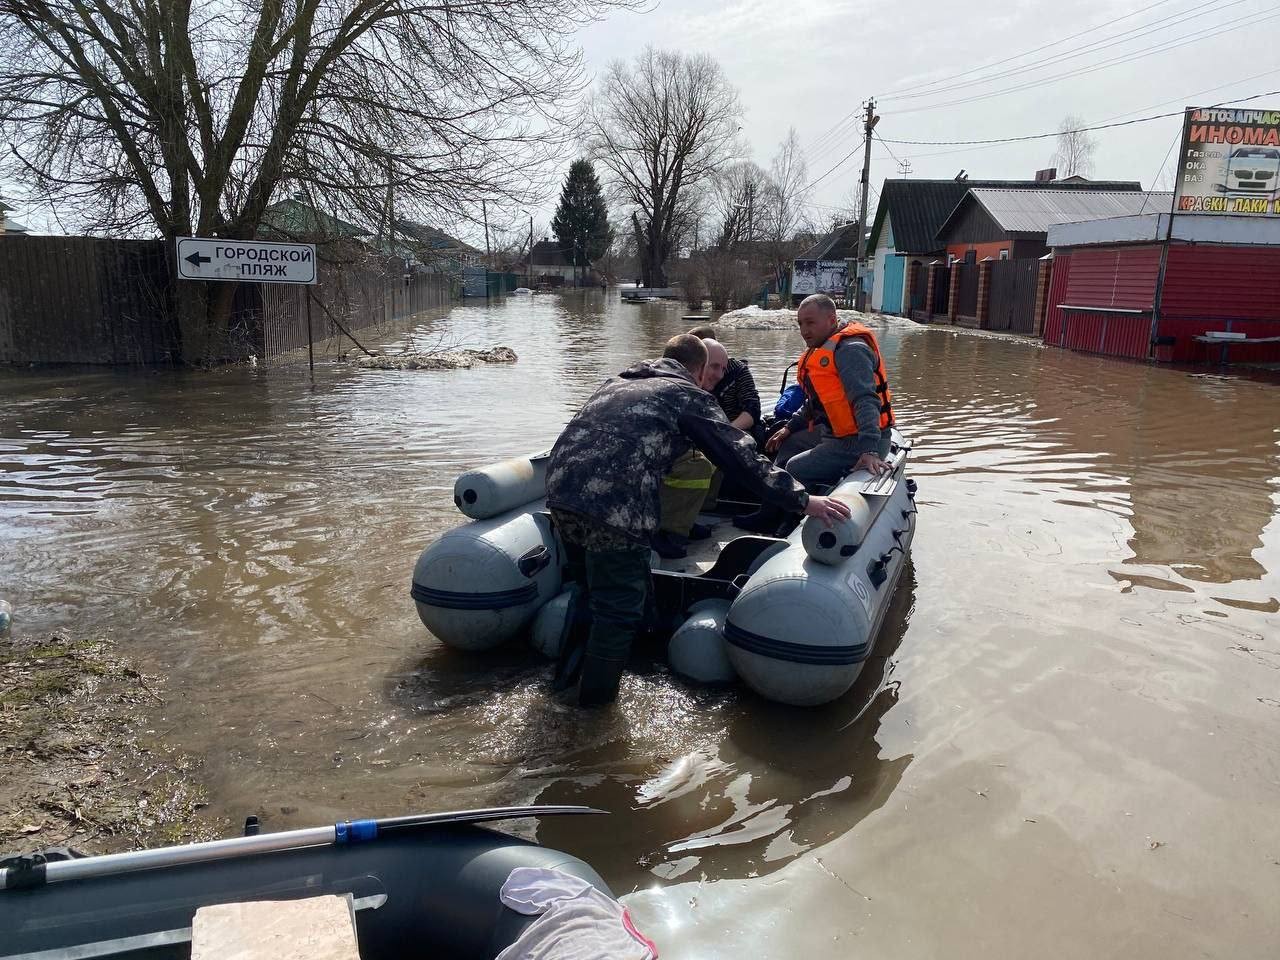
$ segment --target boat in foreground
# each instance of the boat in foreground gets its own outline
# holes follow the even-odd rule
[[[498,891],[516,867],[552,868],[582,878],[607,894],[609,889],[589,865],[572,856],[476,825],[481,822],[545,815],[600,813],[585,807],[527,807],[349,822],[323,827],[97,857],[69,859],[10,858],[0,870],[0,958],[10,960],[84,960],[101,957],[156,960],[190,957],[192,921],[197,908],[220,903],[351,895],[362,960],[412,960],[416,958],[493,959],[534,920],[501,904]]]

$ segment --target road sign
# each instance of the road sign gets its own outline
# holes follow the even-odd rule
[[[248,241],[181,237],[176,240],[179,278],[190,280],[241,281],[304,284],[316,284],[316,249],[314,244]]]

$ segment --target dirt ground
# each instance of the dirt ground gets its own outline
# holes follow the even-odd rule
[[[199,815],[206,802],[197,780],[197,762],[160,745],[160,737],[145,728],[147,708],[164,704],[164,695],[157,679],[141,674],[104,639],[73,639],[57,633],[35,637],[0,639],[0,853],[27,852],[63,845],[87,853],[102,853],[227,836],[230,830]]]

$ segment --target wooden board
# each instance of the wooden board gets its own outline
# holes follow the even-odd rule
[[[192,960],[359,960],[351,897],[334,895],[295,900],[228,903],[202,907],[197,910],[192,925]]]

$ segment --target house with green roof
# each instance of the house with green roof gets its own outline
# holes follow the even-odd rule
[[[373,235],[368,230],[318,209],[308,202],[302,193],[298,192],[285,199],[272,204],[265,209],[258,231],[259,236],[293,239],[312,242],[318,239],[365,241]]]
[[[28,228],[22,224],[8,217],[8,214],[13,208],[9,206],[0,199],[0,234],[18,235],[25,234],[29,232]]]
[[[394,222],[394,254],[414,260],[430,268],[456,273],[462,266],[483,263],[482,251],[432,226],[410,220],[397,218]]]

